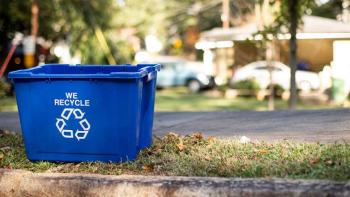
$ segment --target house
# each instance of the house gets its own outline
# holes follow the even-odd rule
[[[212,65],[214,74],[223,81],[232,75],[231,71],[235,68],[257,60],[265,59],[265,52],[258,46],[258,42],[262,38],[257,35],[258,29],[258,23],[252,22],[241,26],[224,29],[225,28],[216,28],[201,33],[200,38],[195,45],[197,49],[203,50],[203,61],[207,64]],[[344,53],[347,47],[335,50],[333,42],[340,42],[350,40],[350,24],[331,19],[314,16],[303,16],[303,24],[297,33],[298,57],[298,61],[303,62],[308,66],[309,70],[317,72],[322,70],[325,65],[330,65],[333,60],[334,53]],[[284,63],[288,65],[289,49],[288,41],[290,34],[282,34],[277,36],[277,40],[273,41],[273,59]]]

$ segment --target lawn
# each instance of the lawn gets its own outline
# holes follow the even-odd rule
[[[199,94],[194,94],[188,93],[187,89],[181,88],[176,88],[172,89],[167,89],[159,91],[157,93],[155,109],[157,111],[202,111],[225,110],[267,110],[268,100],[260,101],[253,97],[248,97],[226,98],[222,96],[210,96],[207,92]],[[314,109],[329,108],[336,107],[330,105],[322,104],[322,105],[309,102],[299,102],[296,109]],[[288,107],[287,102],[280,99],[275,99],[275,109],[287,109]]]
[[[183,88],[174,88],[170,89],[166,89],[157,91],[155,109],[155,111],[202,111],[225,110],[267,110],[267,100],[259,101],[253,97],[248,97],[226,98],[222,96],[214,96],[210,95],[211,92],[209,91],[198,94],[188,93],[187,89]],[[0,98],[0,111],[16,111],[17,109],[15,98],[12,97]],[[296,109],[312,109],[331,108],[336,106],[328,105],[321,105],[310,102],[299,102]],[[287,102],[280,99],[276,99],[275,104],[275,109],[288,109]]]
[[[3,111],[17,111],[17,107],[15,98],[13,97],[3,97],[5,98],[0,98],[0,112]]]
[[[71,163],[31,162],[27,160],[25,154],[21,136],[13,134],[7,134],[3,132],[0,135],[0,168],[11,169],[23,169],[35,172],[89,173],[94,173],[115,175],[126,174],[158,175],[171,176],[207,176],[230,177],[263,177],[267,178],[276,177],[283,178],[324,179],[342,181],[350,180],[350,144],[343,143],[335,144],[303,143],[299,143],[284,141],[276,143],[257,142],[241,143],[237,140],[225,140],[212,137],[204,138],[199,132],[190,136],[180,136],[174,133],[170,133],[162,138],[155,138],[154,143],[152,147],[141,152],[136,161],[123,163],[119,164],[94,162],[84,163]]]

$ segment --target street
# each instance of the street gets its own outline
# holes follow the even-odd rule
[[[243,111],[226,111],[204,112],[161,112],[155,113],[154,127],[153,131],[155,135],[162,136],[169,132],[173,132],[184,135],[190,134],[196,132],[200,132],[207,136],[214,136],[222,138],[232,138],[245,136],[253,140],[258,140],[273,141],[286,139],[295,141],[328,142],[342,141],[350,142],[350,109],[336,109],[334,110],[323,110],[275,111],[271,112]],[[0,129],[19,132],[21,131],[17,112],[0,112]]]

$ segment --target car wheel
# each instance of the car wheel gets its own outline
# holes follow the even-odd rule
[[[190,92],[194,93],[198,93],[199,92],[201,88],[201,83],[197,80],[193,79],[189,81],[188,80],[187,87],[188,88]]]

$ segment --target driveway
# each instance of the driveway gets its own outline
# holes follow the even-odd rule
[[[233,138],[242,136],[246,136],[254,140],[262,140],[271,141],[287,139],[297,141],[315,141],[326,142],[345,141],[350,142],[350,109],[337,109],[333,110],[305,110],[291,111],[287,110],[283,111],[264,112],[248,111],[226,111],[204,112],[159,112],[155,114],[154,127],[154,134],[160,136],[164,135],[169,132],[174,132],[185,135],[197,132],[201,132],[207,136],[215,136],[225,138]],[[0,115],[0,128],[3,129],[20,132],[20,127],[17,113],[13,112],[2,112]]]

